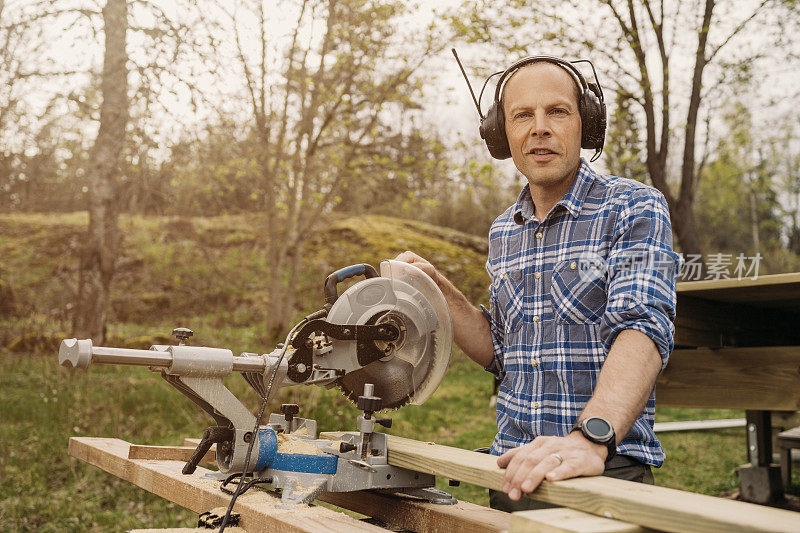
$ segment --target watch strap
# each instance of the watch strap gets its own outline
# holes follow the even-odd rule
[[[599,440],[590,435],[586,429],[584,423],[589,418],[576,421],[569,433],[579,429],[586,438],[592,442],[606,445],[608,453],[605,461],[606,465],[616,454],[616,435],[612,425],[607,420],[603,419],[609,426],[612,432],[611,437],[608,441]],[[602,418],[600,417],[592,417],[595,418]]]

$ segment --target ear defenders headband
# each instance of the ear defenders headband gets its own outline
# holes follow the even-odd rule
[[[580,60],[571,62],[552,56],[533,56],[522,58],[514,63],[504,71],[492,74],[484,83],[484,90],[490,78],[500,73],[495,92],[494,100],[485,117],[481,113],[479,102],[475,97],[460,61],[454,49],[453,53],[466,80],[481,119],[480,126],[480,134],[486,143],[492,157],[503,160],[512,156],[505,131],[505,118],[500,100],[505,83],[513,73],[527,65],[538,62],[548,62],[561,67],[571,75],[578,85],[580,92],[578,103],[582,126],[581,139],[581,148],[594,149],[595,153],[591,160],[596,160],[602,152],[606,127],[606,109],[604,98],[594,66],[589,60]],[[596,83],[588,83],[574,64],[583,62],[590,63]]]

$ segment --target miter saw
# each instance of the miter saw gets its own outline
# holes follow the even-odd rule
[[[85,369],[93,363],[144,365],[161,374],[164,379],[213,417],[218,425],[208,428],[182,473],[190,475],[214,443],[220,479],[251,475],[250,482],[282,490],[282,505],[289,506],[309,503],[325,492],[345,492],[369,489],[379,489],[412,494],[439,503],[455,503],[454,498],[433,488],[434,476],[388,465],[386,435],[374,431],[376,423],[391,428],[391,418],[375,418],[375,412],[426,402],[441,382],[450,359],[453,334],[448,306],[438,286],[418,267],[399,261],[382,261],[379,275],[370,264],[353,265],[333,273],[325,280],[325,308],[305,318],[293,328],[284,344],[267,354],[244,353],[235,357],[231,350],[187,345],[191,330],[179,327],[172,332],[179,339],[178,345],[155,345],[145,350],[93,346],[91,340],[66,339],[60,344],[59,364]],[[240,372],[262,398],[271,399],[280,387],[304,384],[339,388],[362,412],[357,421],[358,432],[344,433],[339,441],[317,439],[317,421],[298,417],[299,407],[294,404],[283,404],[280,413],[270,414],[268,424],[256,426],[256,417],[225,386],[222,379],[234,371]],[[366,279],[352,285],[339,296],[337,290],[339,282],[363,274]]]

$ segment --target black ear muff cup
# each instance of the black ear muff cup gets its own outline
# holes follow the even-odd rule
[[[504,114],[501,106],[497,103],[493,103],[489,108],[486,115],[480,124],[480,134],[482,139],[484,139],[491,156],[496,159],[503,160],[511,157],[511,152],[507,137],[505,133]]]

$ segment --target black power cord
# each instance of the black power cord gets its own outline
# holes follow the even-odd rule
[[[305,317],[290,330],[283,345],[279,358],[272,371],[265,395],[262,398],[262,403],[260,407],[250,441],[248,445],[243,471],[241,477],[224,516],[220,526],[219,533],[223,533],[229,519],[236,500],[242,491],[245,484],[245,479],[249,468],[252,451],[254,444],[258,438],[258,434],[262,418],[268,402],[277,372],[285,355],[291,339],[296,330],[310,320],[321,318],[327,315],[328,309],[322,309]]]

